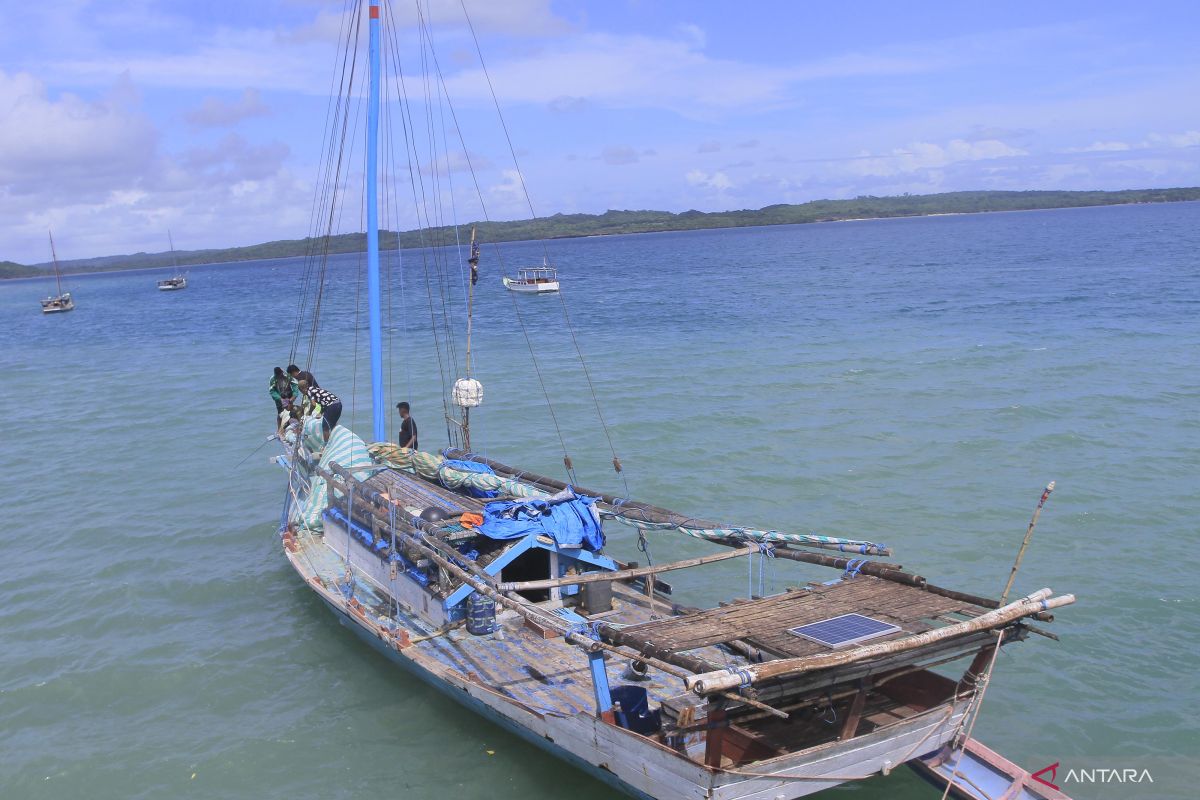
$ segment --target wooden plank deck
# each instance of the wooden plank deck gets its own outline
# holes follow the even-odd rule
[[[472,680],[495,689],[540,714],[561,716],[594,712],[595,703],[587,659],[578,646],[567,644],[560,635],[548,639],[525,626],[523,619],[501,616],[504,639],[499,641],[490,635],[474,636],[461,627],[413,644],[413,650]],[[360,577],[355,569],[354,595],[379,625],[403,627],[415,635],[426,636],[435,633],[422,620],[391,602],[374,586]],[[606,622],[635,625],[650,622],[655,614],[667,613],[670,604],[659,601],[651,611],[644,596],[627,587],[617,585],[614,592],[614,611],[603,615]],[[629,684],[645,687],[653,705],[686,693],[682,680],[652,668],[649,681],[628,681],[621,678],[626,665],[622,659],[606,657],[611,687]],[[345,561],[322,543],[319,537],[303,537],[298,551],[314,574],[331,586],[345,580]],[[717,664],[733,664],[737,658],[715,647],[703,649],[702,654]]]
[[[916,633],[935,627],[935,618],[941,615],[956,614],[973,617],[987,610],[964,602],[939,596],[918,588],[871,576],[862,575],[830,585],[819,585],[751,601],[737,602],[718,608],[633,626],[627,630],[653,640],[655,644],[674,651],[685,651],[740,639],[783,657],[799,657],[829,652],[830,648],[789,633],[789,628],[849,613],[860,613],[895,625],[901,629],[893,638]],[[879,637],[871,642],[884,640],[889,637]]]

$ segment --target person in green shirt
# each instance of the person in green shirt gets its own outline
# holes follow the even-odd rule
[[[269,393],[275,403],[276,410],[275,419],[276,426],[278,426],[280,418],[285,410],[290,411],[296,398],[300,396],[299,385],[295,378],[290,377],[283,369],[276,366],[269,384]]]

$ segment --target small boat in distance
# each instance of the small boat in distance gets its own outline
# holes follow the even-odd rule
[[[60,271],[51,231],[49,236],[56,281],[56,295],[42,299],[41,304],[43,313],[58,313],[74,310],[75,306],[71,293],[63,291]]]
[[[502,279],[505,287],[511,291],[527,293],[558,292],[560,287],[555,267],[550,265],[544,259],[543,266],[537,267],[519,268],[517,278],[512,278],[505,275]]]
[[[174,250],[172,237],[168,229],[168,237],[170,246],[170,250],[176,271],[176,273],[173,277],[163,280],[157,281],[157,288],[161,291],[170,291],[181,290],[187,288],[187,278],[185,274],[178,271],[178,265]]]

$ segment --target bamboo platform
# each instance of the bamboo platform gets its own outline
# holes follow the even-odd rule
[[[829,647],[789,633],[789,628],[849,613],[860,613],[897,626],[899,631],[870,641],[877,642],[921,632],[960,620],[946,619],[951,615],[971,618],[985,612],[984,608],[962,601],[939,596],[919,588],[865,575],[861,575],[829,585],[816,585],[757,600],[736,602],[717,608],[628,627],[624,632],[651,642],[657,647],[676,652],[741,640],[779,657],[801,657],[829,652]]]

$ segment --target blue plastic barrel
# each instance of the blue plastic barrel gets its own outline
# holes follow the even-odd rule
[[[468,603],[466,627],[469,633],[476,635],[485,635],[490,634],[496,629],[495,612],[495,601],[477,592],[473,592],[468,599]]]

